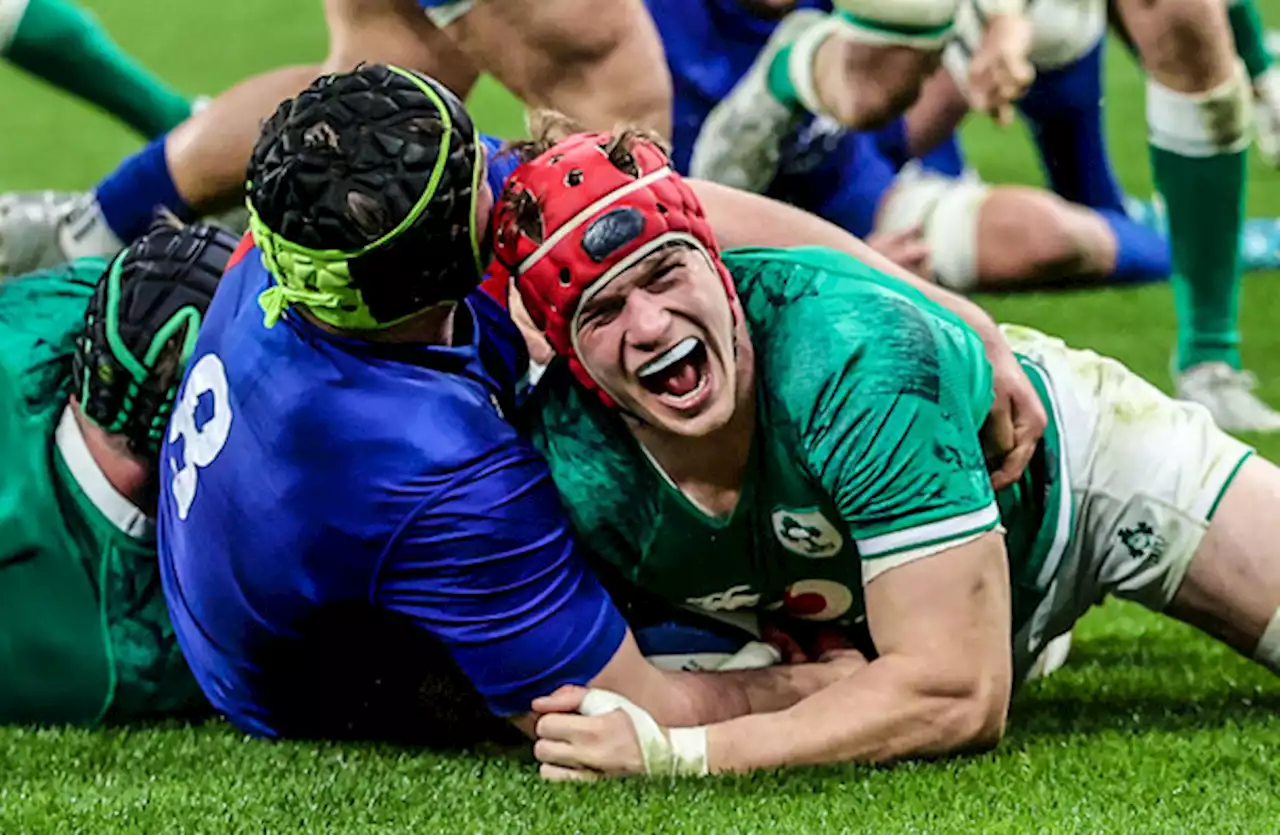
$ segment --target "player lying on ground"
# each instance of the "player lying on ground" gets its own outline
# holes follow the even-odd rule
[[[263,736],[374,736],[419,739],[441,731],[420,688],[440,673],[441,644],[494,711],[532,730],[531,700],[568,682],[616,688],[668,722],[781,707],[848,670],[828,665],[713,678],[661,674],[644,662],[617,611],[583,564],[541,458],[508,420],[517,405],[525,344],[504,310],[477,288],[493,192],[483,173],[503,161],[488,159],[460,102],[435,81],[402,69],[373,66],[319,80],[271,117],[249,165],[253,233],[227,272],[199,340],[161,454],[168,477],[160,499],[159,542],[165,593],[184,654],[208,698],[240,729]],[[838,229],[782,204],[700,183],[719,235],[727,242],[831,242],[885,263]],[[998,480],[1016,479],[1035,445],[1043,409],[989,320],[966,301],[928,287],[985,329],[1003,379],[992,424]]]
[[[160,205],[184,219],[218,214],[243,205],[243,173],[261,124],[281,100],[294,95],[319,74],[346,71],[365,61],[391,63],[430,73],[464,99],[482,69],[491,72],[527,103],[560,110],[592,128],[605,129],[621,122],[642,124],[668,132],[672,95],[659,41],[640,0],[612,0],[603,10],[589,0],[483,0],[325,0],[325,16],[330,38],[329,52],[322,65],[286,67],[248,79],[214,99],[206,109],[130,157],[87,194],[59,192],[16,193],[0,197],[0,275],[16,274],[86,256],[109,257],[144,230],[152,211]]]
[[[1116,0],[1114,8],[1148,75],[1146,99],[1154,182],[1166,208],[1173,270],[1172,281],[1179,331],[1173,363],[1178,394],[1206,405],[1220,425],[1233,430],[1280,431],[1280,415],[1254,396],[1255,379],[1241,369],[1239,321],[1240,268],[1238,254],[1244,215],[1247,149],[1252,129],[1250,81],[1236,53],[1226,9],[1221,0]],[[807,27],[780,26],[755,65],[706,122],[690,164],[692,174],[758,190],[769,183],[778,164],[780,144],[803,113],[827,114],[848,125],[829,101],[841,90],[859,91],[837,77],[820,100],[789,94],[776,81],[807,68],[812,78],[820,78],[821,46],[814,60],[814,40],[832,41],[844,36],[829,33],[837,24]],[[1042,29],[1047,45],[1064,56],[1076,55],[1100,29],[1098,0],[1064,0],[1042,7],[1050,17],[1068,15],[1085,22],[1060,31],[1052,18]],[[971,97],[980,109],[987,109],[985,88],[971,86],[985,63],[993,29],[986,27],[967,73]],[[1027,57],[1035,44],[1030,19],[1008,14],[1003,19],[1020,32],[1021,54]],[[974,21],[983,19],[981,1],[976,12],[965,4],[959,8]],[[797,80],[796,90],[814,89]],[[979,36],[969,31],[970,49]]]
[[[925,256],[933,276],[946,287],[963,292],[979,287],[1019,287],[1071,279],[1152,280],[1167,277],[1170,267],[1167,245],[1154,233],[1129,218],[1122,208],[1097,212],[1075,206],[1041,189],[1012,186],[989,187],[968,178],[933,174],[949,160],[925,161],[929,171],[898,177],[902,163],[887,161],[874,134],[849,132],[831,120],[804,115],[783,140],[776,174],[762,185],[764,193],[818,214],[866,240],[899,236],[904,245]],[[774,2],[765,8],[752,0],[648,0],[664,44],[675,91],[673,157],[678,170],[688,172],[692,150],[710,112],[749,69],[771,37],[780,42],[797,41],[807,29],[824,26],[830,19],[828,4],[793,10],[797,2]]]
[[[0,723],[93,723],[208,711],[205,703],[179,652],[161,594],[154,536],[158,446],[183,367],[235,239],[208,225],[179,228],[165,220],[109,263],[93,258],[0,283],[0,538],[5,554],[0,559]]]
[[[513,172],[495,212],[495,277],[510,274],[531,318],[561,357],[536,391],[535,434],[581,541],[625,577],[674,603],[799,617],[834,624],[865,619],[879,656],[850,676],[784,711],[669,732],[624,700],[575,686],[539,700],[536,753],[548,778],[645,772],[692,774],[840,761],[883,761],[990,747],[1002,737],[1012,686],[1041,648],[1107,593],[1125,597],[1194,625],[1280,673],[1280,529],[1273,510],[1280,497],[1280,471],[1214,426],[1204,408],[1171,400],[1119,364],[1022,327],[1006,329],[1052,418],[1034,459],[1018,483],[993,493],[978,435],[992,392],[981,340],[962,322],[900,282],[842,253],[819,248],[737,250],[720,256],[697,199],[656,145],[638,137],[596,134],[562,140]]]

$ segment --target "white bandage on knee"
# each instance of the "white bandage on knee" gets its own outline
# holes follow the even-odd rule
[[[1253,659],[1266,667],[1276,674],[1280,674],[1280,609],[1278,609],[1271,619],[1260,640],[1254,652]]]
[[[0,0],[0,52],[6,50],[10,45],[26,12],[29,0]]]
[[[960,0],[834,0],[835,10],[848,26],[849,36],[863,43],[906,46],[924,50],[940,50],[950,34]]]
[[[650,714],[621,695],[609,691],[593,688],[588,690],[579,708],[579,713],[585,716],[597,716],[621,709],[632,722],[640,745],[646,774],[658,776],[704,776],[709,773],[707,753],[707,733],[705,727],[671,729],[667,735]]]
[[[789,77],[801,103],[811,114],[831,117],[829,109],[824,105],[817,91],[814,76],[814,68],[818,50],[827,39],[834,35],[856,36],[849,24],[836,14],[810,27],[793,42],[787,65]]]
[[[958,180],[907,168],[880,208],[876,232],[894,232],[919,227],[929,249],[933,272],[938,283],[957,292],[968,292],[978,284],[978,231],[980,210],[989,193],[987,185],[969,180]]]
[[[1236,72],[1230,80],[1207,92],[1191,94],[1176,92],[1149,78],[1146,99],[1149,140],[1153,146],[1184,157],[1203,158],[1244,151],[1250,143],[1252,123],[1252,96],[1247,74],[1242,63],[1237,62]]]

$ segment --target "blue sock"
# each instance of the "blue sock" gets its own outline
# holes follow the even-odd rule
[[[1116,266],[1110,278],[1117,283],[1146,283],[1166,280],[1172,272],[1171,252],[1166,238],[1156,231],[1135,221],[1123,212],[1110,209],[1102,209],[1097,212],[1107,223],[1117,240]]]
[[[165,153],[165,136],[161,136],[127,159],[114,171],[101,181],[94,191],[104,220],[120,241],[127,244],[146,232],[158,208],[164,207],[183,221],[191,221],[196,214],[179,194],[168,169]]]

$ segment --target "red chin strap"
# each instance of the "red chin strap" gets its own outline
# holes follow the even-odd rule
[[[584,368],[573,345],[574,316],[586,291],[596,292],[602,279],[615,277],[636,253],[666,240],[684,242],[704,251],[719,273],[731,304],[737,295],[697,196],[671,165],[666,153],[655,143],[636,136],[612,161],[609,152],[616,137],[607,133],[573,135],[518,168],[510,175],[493,214],[494,262],[490,268],[495,281],[513,281],[535,326],[544,333],[555,352],[566,358],[575,377],[610,407],[617,405]]]

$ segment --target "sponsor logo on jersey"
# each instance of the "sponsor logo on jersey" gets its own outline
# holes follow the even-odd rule
[[[810,558],[824,558],[833,556],[840,551],[843,545],[843,537],[835,526],[817,509],[797,510],[778,508],[772,514],[773,529],[780,543],[793,553]]]
[[[851,589],[838,582],[822,579],[801,580],[788,587],[784,593],[782,604],[784,609],[789,615],[798,619],[823,622],[836,620],[847,614],[853,607],[854,595]]]
[[[750,585],[738,585],[721,592],[717,592],[700,598],[688,598],[685,603],[709,611],[730,611],[757,606],[762,598],[760,594],[752,592]]]

